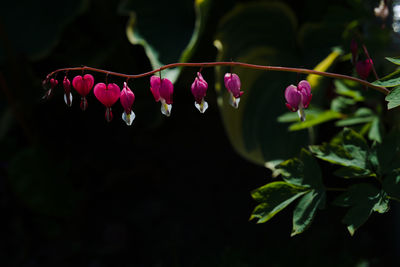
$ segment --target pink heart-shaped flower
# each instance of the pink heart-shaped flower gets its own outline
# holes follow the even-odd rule
[[[92,88],[94,84],[94,79],[92,75],[88,74],[87,74],[83,76],[83,77],[79,75],[75,77],[74,78],[72,84],[73,86],[80,95],[84,97],[89,93]]]
[[[114,83],[107,84],[107,85],[103,83],[99,83],[95,85],[94,89],[94,93],[96,97],[101,103],[107,107],[110,107],[119,99],[120,95],[120,90],[119,86]]]

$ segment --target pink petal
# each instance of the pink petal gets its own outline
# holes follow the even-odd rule
[[[150,89],[153,95],[156,102],[158,102],[160,99],[160,94],[159,89],[160,91],[160,85],[161,81],[160,77],[156,76],[152,76],[150,79]]]
[[[159,93],[160,93],[160,98],[164,99],[167,104],[172,104],[173,102],[173,85],[171,81],[165,78],[164,77],[161,81]]]
[[[119,98],[120,94],[120,90],[119,86],[114,83],[111,83],[106,86],[104,83],[99,83],[95,85],[94,89],[94,93],[96,97],[101,103],[107,107],[111,107]]]
[[[92,88],[94,83],[94,79],[92,75],[88,74],[87,74],[83,76],[83,77],[79,75],[75,77],[74,78],[72,84],[73,86],[76,90],[81,96],[85,96],[89,93]]]
[[[129,114],[131,113],[131,108],[133,104],[135,99],[135,95],[134,94],[127,85],[125,81],[123,89],[121,92],[120,97],[121,106],[122,105],[126,113]]]
[[[302,96],[295,86],[291,85],[285,90],[285,97],[287,102],[292,108],[297,110],[301,102],[302,98]]]
[[[240,92],[241,84],[240,77],[239,79],[238,75],[230,73],[226,73],[224,77],[224,82],[225,86],[229,92],[233,93],[232,94],[235,98],[239,98],[241,94]]]

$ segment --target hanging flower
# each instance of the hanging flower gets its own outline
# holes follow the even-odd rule
[[[73,97],[72,99],[71,88],[71,84],[67,76],[65,76],[63,81],[64,93],[64,100],[67,106],[71,108],[72,102]]]
[[[79,75],[73,78],[72,84],[75,89],[81,96],[81,101],[80,106],[82,110],[86,110],[87,106],[87,101],[86,96],[88,95],[94,84],[94,79],[92,75],[88,74],[87,74],[83,76],[83,77]]]
[[[193,95],[195,99],[195,103],[194,104],[197,109],[202,113],[206,111],[208,107],[208,103],[204,100],[208,86],[207,82],[205,81],[200,72],[197,72],[197,76],[191,86],[191,90]]]
[[[372,70],[373,63],[372,59],[368,58],[363,61],[358,61],[356,65],[356,70],[358,74],[361,78],[365,80],[368,77]]]
[[[108,123],[112,120],[113,116],[111,109],[111,106],[119,99],[120,95],[120,90],[119,86],[114,83],[107,84],[107,85],[103,83],[99,83],[95,85],[94,89],[94,93],[96,97],[106,108],[105,117]]]
[[[48,99],[52,97],[54,90],[54,89],[58,84],[58,80],[57,80],[53,78],[50,79],[46,78],[47,79],[43,81],[42,84],[45,89],[47,89],[46,93],[45,94],[42,98],[43,99]],[[48,90],[48,85],[50,85],[50,87]]]
[[[240,91],[241,87],[241,83],[239,78],[237,74],[230,73],[226,73],[224,77],[224,82],[225,86],[230,94],[229,102],[234,108],[238,108],[239,103],[240,101],[240,97],[243,93],[243,91]]]
[[[303,81],[300,81],[297,87],[293,85],[288,86],[285,91],[285,98],[287,102],[286,105],[289,110],[293,112],[299,111],[298,112],[299,116],[301,120],[301,121],[305,121],[305,114],[304,109],[308,107],[311,100],[312,99],[311,88],[310,84],[305,80],[301,80]]]
[[[150,89],[154,97],[156,102],[162,101],[161,102],[161,111],[165,116],[169,117],[171,113],[173,100],[173,85],[171,81],[166,78],[161,79],[160,77],[156,76],[152,76],[150,79]]]
[[[133,104],[135,99],[135,95],[134,94],[127,85],[127,84],[128,83],[124,82],[123,90],[121,91],[120,98],[120,102],[124,109],[124,111],[122,115],[122,119],[125,121],[128,126],[130,126],[135,118],[135,114],[132,110],[131,108]]]

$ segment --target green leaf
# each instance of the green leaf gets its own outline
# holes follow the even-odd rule
[[[277,121],[283,123],[296,122],[300,121],[299,116],[296,112],[286,112],[278,117],[277,120]],[[312,120],[319,116],[320,114],[324,112],[325,111],[318,109],[314,108],[310,108],[306,110],[307,120]]]
[[[362,169],[354,167],[343,167],[334,172],[334,174],[337,176],[345,178],[360,178],[373,177],[377,175],[373,173],[369,170]]]
[[[371,84],[378,86],[385,87],[394,87],[400,85],[400,77],[396,77],[396,78],[385,80],[383,79],[375,81]]]
[[[310,187],[314,189],[322,190],[324,187],[322,181],[321,171],[319,166],[317,162],[310,152],[304,149],[302,149],[300,154],[300,158],[295,158],[286,160],[276,167],[279,168],[284,180],[289,183],[297,186],[301,186]]]
[[[324,205],[326,195],[324,191],[320,192],[321,191],[312,190],[303,196],[298,203],[294,211],[293,216],[293,226],[291,236],[294,236],[303,232],[310,226],[315,215],[317,208]]]
[[[367,156],[369,149],[364,138],[356,132],[346,127],[338,136],[329,143],[325,143],[319,146],[310,146],[310,151],[317,157],[323,160],[336,164],[348,167],[354,167],[360,169],[367,169]]]
[[[306,193],[308,189],[303,187],[299,187],[288,183],[279,181],[280,182],[273,182],[263,186],[257,189],[252,192],[252,197],[257,201],[262,203],[256,206],[251,215],[250,220],[257,218],[257,223],[264,223],[270,219],[296,199]]]
[[[335,90],[336,93],[340,95],[349,97],[353,99],[353,100],[357,102],[361,102],[364,101],[364,98],[359,91],[350,89],[343,81],[339,80],[334,80]]]
[[[341,113],[335,111],[329,110],[327,110],[318,115],[314,117],[308,118],[307,113],[305,110],[307,118],[306,121],[302,122],[301,121],[290,125],[289,130],[291,131],[295,131],[304,129],[315,126],[319,124],[324,123],[328,121],[340,118],[343,116]]]
[[[385,194],[375,187],[369,184],[364,183],[360,183],[350,187],[347,192],[341,195],[335,199],[334,204],[345,207],[350,207],[343,219],[343,223],[347,224],[347,228],[351,235],[354,235],[355,231],[363,224],[365,223],[373,211],[381,213],[387,212],[389,208],[388,204],[388,200],[385,196]]]
[[[348,118],[340,120],[335,123],[336,126],[340,127],[347,126],[364,123],[372,122],[376,117],[376,116],[371,109],[365,108],[359,108],[354,114],[354,115]]]
[[[400,65],[400,58],[398,57],[394,57],[396,58],[392,57],[385,57],[385,59],[397,65]]]
[[[231,68],[225,67],[216,67],[216,88],[218,95],[218,102],[223,123],[231,144],[240,155],[254,163],[264,165],[265,162],[279,158],[291,158],[308,142],[307,132],[293,133],[288,132],[286,126],[276,121],[276,118],[287,110],[284,104],[283,90],[288,86],[287,82],[292,74],[280,72],[268,72],[236,67]],[[217,61],[227,61],[231,60],[266,65],[276,65],[293,64],[297,57],[295,50],[296,19],[292,10],[285,4],[281,2],[260,2],[256,2],[239,4],[223,17],[218,27],[216,38],[214,43],[218,50]],[[229,103],[229,95],[224,85],[223,78],[225,73],[233,71],[241,78],[243,94],[240,98],[239,109],[234,109]]]
[[[388,101],[388,109],[391,109],[396,107],[400,105],[400,86],[398,86],[391,90],[389,94],[385,97],[385,100]]]
[[[126,0],[121,2],[119,9],[120,13],[129,15],[126,31],[128,39],[133,45],[143,45],[146,54],[149,59],[153,69],[155,69],[167,64],[175,62],[185,62],[189,61],[199,39],[205,31],[205,24],[208,18],[209,10],[212,1],[208,0],[202,0],[192,1],[169,0],[171,1],[154,0],[150,6],[147,1],[131,0]],[[176,81],[181,71],[181,68],[169,69],[163,71],[163,76],[169,78],[172,82]]]
[[[400,199],[400,169],[395,169],[397,170],[394,170],[384,178],[383,183],[383,189],[390,197],[394,197],[395,198]]]
[[[368,134],[368,138],[373,141],[380,143],[382,142],[382,134],[383,136],[382,130],[383,126],[382,125],[381,120],[377,115],[373,120]]]
[[[350,98],[339,96],[332,100],[330,109],[333,111],[340,112],[345,112],[350,109],[350,107],[354,106],[356,103],[356,101]]]

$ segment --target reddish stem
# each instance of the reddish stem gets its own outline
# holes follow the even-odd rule
[[[333,78],[339,79],[350,80],[366,86],[378,91],[386,95],[389,94],[390,91],[386,88],[374,85],[366,81],[350,76],[328,72],[324,72],[302,68],[283,67],[275,66],[271,66],[257,65],[239,62],[205,62],[203,63],[176,63],[165,65],[157,69],[147,72],[141,74],[131,75],[124,74],[100,69],[86,66],[69,68],[64,68],[56,70],[48,74],[47,78],[49,78],[55,74],[62,71],[82,71],[87,70],[95,72],[103,73],[120,77],[131,79],[139,78],[151,75],[166,69],[176,67],[203,67],[228,66],[232,67],[237,66],[245,68],[255,69],[269,71],[275,71],[290,72],[306,74],[311,74]]]

